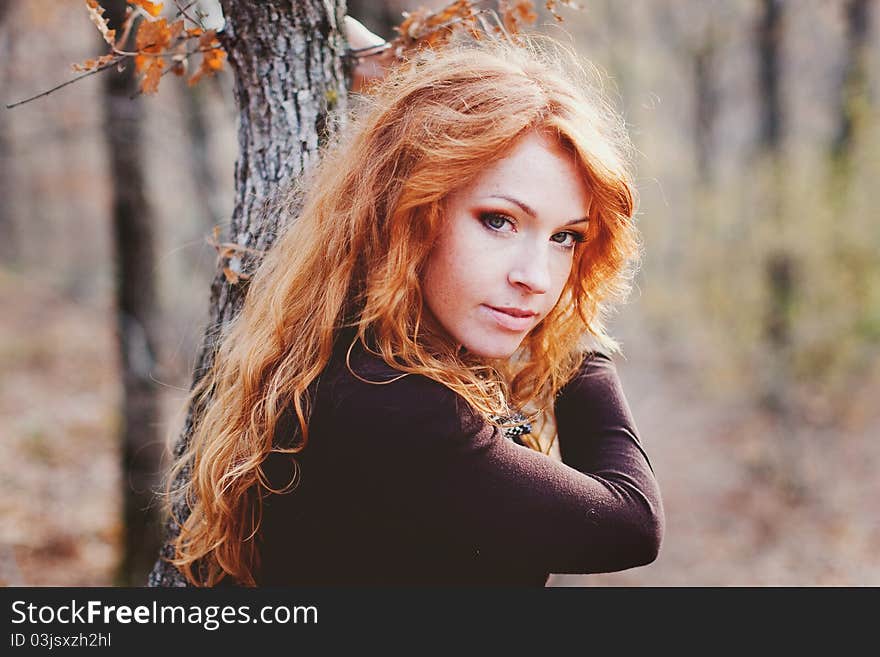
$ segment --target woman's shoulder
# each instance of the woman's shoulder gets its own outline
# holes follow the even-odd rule
[[[483,423],[466,400],[445,385],[427,376],[402,371],[392,366],[380,356],[367,350],[358,340],[349,351],[350,342],[338,346],[322,376],[319,397],[323,399],[323,404],[340,420],[355,420],[367,424],[380,423],[386,426],[434,426],[456,432],[476,430]]]

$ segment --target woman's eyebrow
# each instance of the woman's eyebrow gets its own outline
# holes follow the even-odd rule
[[[537,214],[533,208],[524,202],[510,196],[501,194],[494,194],[488,198],[498,198],[509,202],[519,207],[524,212],[533,218],[536,218]],[[581,223],[586,223],[589,221],[589,217],[581,217],[583,218],[574,219],[566,223],[565,226]]]

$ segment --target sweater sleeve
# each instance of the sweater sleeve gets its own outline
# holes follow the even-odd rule
[[[609,572],[646,564],[657,556],[663,521],[658,490],[649,466],[631,427],[613,370],[601,361],[581,374],[558,401],[560,437],[565,436],[563,454],[569,465],[504,439],[500,431],[477,416],[463,398],[441,384],[422,376],[409,375],[377,385],[352,380],[334,395],[333,416],[344,434],[357,436],[349,454],[387,491],[382,508],[388,522],[422,526],[438,535],[462,537],[487,562],[526,559],[552,573]]]
[[[649,458],[642,445],[615,367],[611,359],[602,353],[593,353],[586,357],[577,375],[560,393],[555,404],[559,449],[563,462],[589,477],[605,491],[599,495],[604,504],[594,509],[615,531],[597,537],[592,546],[597,572],[618,570],[621,563],[642,565],[656,559],[663,537],[665,518],[660,492]]]

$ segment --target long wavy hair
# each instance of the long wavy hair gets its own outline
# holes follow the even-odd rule
[[[585,69],[568,49],[551,40],[534,38],[517,44],[477,42],[424,51],[400,65],[356,104],[347,126],[326,149],[315,172],[307,181],[302,213],[290,220],[254,275],[241,312],[229,326],[215,354],[214,366],[192,393],[190,402],[200,409],[188,448],[175,463],[168,481],[191,465],[189,481],[172,495],[183,495],[191,513],[181,524],[172,562],[194,585],[213,586],[228,577],[238,585],[254,586],[259,568],[257,541],[264,497],[274,492],[262,467],[270,452],[288,453],[296,471],[296,454],[308,446],[312,385],[328,363],[340,332],[348,328],[365,346],[401,372],[426,376],[454,390],[490,422],[517,409],[552,422],[553,397],[573,376],[587,352],[598,345],[612,351],[619,347],[604,329],[608,312],[626,297],[641,251],[634,219],[636,203],[630,168],[631,147],[622,121],[602,94],[594,69]],[[483,362],[462,352],[427,320],[420,275],[443,224],[445,201],[453,191],[469,184],[492,162],[504,156],[521,136],[534,128],[554,137],[576,162],[593,196],[586,239],[577,245],[570,275],[556,307],[527,335],[517,352],[505,362]],[[297,440],[286,448],[275,441],[276,427],[291,408],[298,420]]]

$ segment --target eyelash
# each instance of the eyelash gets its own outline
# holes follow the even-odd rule
[[[487,229],[496,232],[500,232],[500,228],[496,228],[488,224],[490,219],[500,218],[514,226],[514,220],[506,215],[501,213],[491,212],[480,213],[480,220]],[[584,242],[586,237],[583,233],[572,231],[564,231],[554,234],[554,236],[563,234],[572,236],[572,242],[566,245],[560,242],[555,242],[563,248],[567,250],[573,249],[576,244]]]

